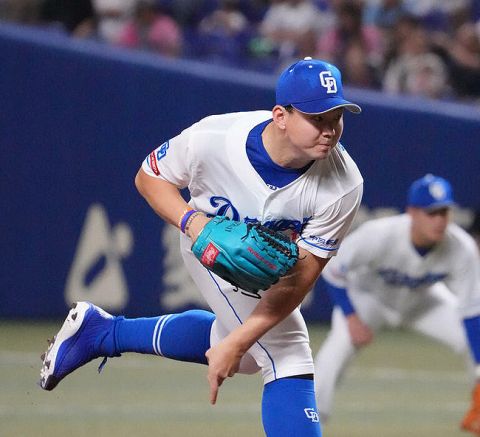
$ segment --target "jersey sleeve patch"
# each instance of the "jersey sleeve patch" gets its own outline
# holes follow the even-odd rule
[[[151,169],[155,175],[159,176],[160,174],[159,170],[158,169],[156,155],[155,151],[152,151],[149,156],[148,161],[148,163]]]
[[[340,245],[340,239],[331,240],[315,236],[301,237],[297,238],[297,244],[304,249],[310,252],[314,255],[323,258],[329,258],[336,255]]]
[[[158,147],[148,155],[146,159],[146,163],[148,167],[156,176],[160,176],[160,172],[158,163],[161,159],[165,157],[169,148],[169,141],[167,141]]]
[[[318,249],[330,252],[334,252],[339,249],[340,241],[339,239],[327,239],[317,236],[309,236],[307,237],[300,237],[299,240],[310,246],[314,247]]]

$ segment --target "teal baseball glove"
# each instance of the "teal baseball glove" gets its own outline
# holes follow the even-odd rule
[[[255,293],[259,290],[265,290],[275,283],[293,267],[298,259],[298,246],[282,234],[271,230],[259,224],[246,224],[242,222],[230,220],[222,216],[217,216],[207,223],[192,247],[192,251],[199,260],[205,267],[232,284],[244,290]]]

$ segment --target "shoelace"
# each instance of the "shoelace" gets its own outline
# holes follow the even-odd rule
[[[98,368],[98,373],[102,373],[101,372],[106,364],[108,359],[108,357],[104,357]]]

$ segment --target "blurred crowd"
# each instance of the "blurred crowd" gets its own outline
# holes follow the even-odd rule
[[[480,0],[0,0],[0,19],[43,27],[79,38],[88,38],[111,44],[139,50],[148,50],[165,56],[187,58],[275,74],[296,58],[308,56],[329,60],[341,68],[345,83],[352,86],[381,90],[389,93],[418,95],[436,99],[471,102],[480,105]]]

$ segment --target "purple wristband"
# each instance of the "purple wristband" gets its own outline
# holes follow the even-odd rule
[[[187,222],[191,215],[199,211],[192,209],[185,213],[181,220],[180,227],[182,233],[185,233],[185,229]]]

